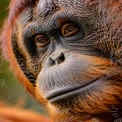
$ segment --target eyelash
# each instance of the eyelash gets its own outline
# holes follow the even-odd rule
[[[79,32],[80,29],[79,28],[76,24],[72,23],[68,23],[64,24],[61,28],[61,33],[63,37],[71,37],[75,35]],[[65,30],[66,29],[68,30]]]
[[[72,23],[66,23],[62,25],[60,29],[61,35],[61,36],[65,38],[72,37],[77,34],[80,30],[78,26],[76,24]],[[44,47],[50,43],[50,41],[49,37],[43,34],[39,34],[35,36],[34,35],[34,40],[37,46],[42,48],[43,47]]]

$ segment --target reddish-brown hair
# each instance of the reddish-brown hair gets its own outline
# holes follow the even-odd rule
[[[37,5],[35,4],[40,0],[11,0],[9,7],[9,15],[5,23],[5,26],[3,28],[3,32],[1,38],[2,36],[2,41],[3,45],[5,42],[6,44],[10,41],[11,37],[11,33],[8,37],[9,30],[10,31],[12,30],[12,26],[13,26],[17,17],[25,7]],[[99,9],[104,12],[107,12],[108,16],[108,21],[114,19],[114,27],[115,25],[118,26],[120,28],[122,25],[122,10],[121,12],[122,6],[122,0],[81,0],[90,5],[100,4],[99,5]],[[5,52],[10,48],[7,47],[8,48],[4,50]],[[5,48],[6,46],[1,46]],[[8,55],[8,53],[4,54],[7,55]],[[9,47],[9,44],[8,45]]]
[[[24,75],[22,71],[21,71],[19,67],[12,51],[11,42],[11,34],[13,27],[14,24],[18,16],[25,7],[32,6],[37,5],[35,4],[39,1],[37,0],[11,0],[9,7],[9,14],[7,19],[6,20],[4,24],[2,33],[0,39],[2,41],[2,45],[1,45],[3,52],[4,56],[9,60],[17,76],[24,86],[28,86],[27,90],[33,94],[34,96],[34,90],[33,86],[29,83],[27,79]],[[91,6],[94,5],[98,5],[99,9],[98,7],[99,11],[101,11],[107,13],[107,17],[108,21],[112,21],[113,22],[113,26],[117,29],[119,26],[119,31],[122,30],[122,0],[81,0],[85,3]]]

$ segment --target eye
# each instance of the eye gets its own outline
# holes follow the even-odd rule
[[[35,36],[34,40],[37,45],[37,46],[42,47],[47,46],[45,45],[49,44],[50,41],[48,37],[44,35],[40,35],[42,34]]]
[[[76,24],[72,23],[67,23],[63,25],[61,29],[62,36],[64,37],[68,37],[76,35],[79,31],[79,28]]]

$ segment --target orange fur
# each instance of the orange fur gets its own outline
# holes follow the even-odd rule
[[[36,98],[45,102],[43,103],[45,104],[48,102],[43,100],[43,98],[38,94],[38,90],[35,90],[35,89],[25,76],[18,65],[18,64],[14,56],[11,45],[11,33],[13,29],[13,25],[14,25],[16,21],[18,16],[25,7],[32,5],[34,6],[36,4],[37,0],[11,0],[9,8],[9,15],[5,22],[3,27],[3,31],[1,35],[2,45],[1,45],[5,58],[9,60],[12,67],[16,75],[19,80],[25,87],[32,95],[38,97]],[[122,30],[122,0],[83,0],[84,2],[85,3],[91,6],[99,6],[99,12],[102,12],[107,14],[106,22],[112,22],[112,24],[111,26],[113,31],[116,31],[121,32]],[[112,91],[112,87],[108,89],[111,91],[106,90],[109,88],[107,87],[105,88],[104,89],[105,93],[113,92],[113,94],[120,90],[121,92],[122,90],[122,89],[117,88],[113,88],[116,90]],[[119,104],[117,103],[113,103],[113,101],[116,101],[114,97],[110,96],[107,96],[111,99],[106,99],[106,104],[110,102],[112,103],[110,104]],[[86,108],[85,103],[82,103],[85,107],[85,111],[91,111],[91,113],[96,111],[90,109],[88,105]],[[54,118],[56,110],[50,105],[48,105],[52,114],[54,114]],[[99,104],[99,100],[93,100],[94,103],[98,103],[98,105],[100,108],[104,110],[105,108],[104,106],[100,105]],[[112,63],[106,61],[104,62],[106,67]],[[89,99],[93,99],[89,96],[88,97]],[[62,118],[62,114],[59,118],[60,119]],[[115,68],[116,70],[116,65],[112,68]],[[117,80],[117,78],[120,80],[118,77],[114,80]],[[118,38],[120,38],[121,34]],[[101,94],[101,98],[102,100],[102,96]],[[76,108],[77,109],[78,109],[77,105]],[[113,70],[114,69],[110,70],[113,71]],[[96,96],[96,94],[93,95]],[[101,62],[100,60],[99,63]],[[88,102],[90,101],[85,101]],[[91,104],[93,103],[88,103]],[[105,110],[108,111],[110,110]],[[77,118],[76,119],[77,121]]]

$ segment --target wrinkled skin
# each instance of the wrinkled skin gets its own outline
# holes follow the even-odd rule
[[[120,112],[122,108],[122,71],[121,67],[122,53],[122,40],[121,23],[119,26],[120,29],[116,29],[119,27],[116,25],[119,15],[115,17],[108,14],[113,11],[108,6],[108,11],[102,3],[96,2],[90,4],[87,0],[48,0],[42,1],[41,0],[35,4],[37,5],[25,7],[18,17],[13,29],[12,34],[12,45],[14,53],[18,63],[25,75],[33,86],[35,90],[35,98],[48,109],[49,113],[53,119],[57,122],[96,122],[94,121],[103,122],[113,122],[116,118],[110,112],[115,108],[119,109]],[[105,4],[109,6],[113,3]],[[119,113],[119,118],[122,117]],[[121,8],[119,12],[122,12]]]

